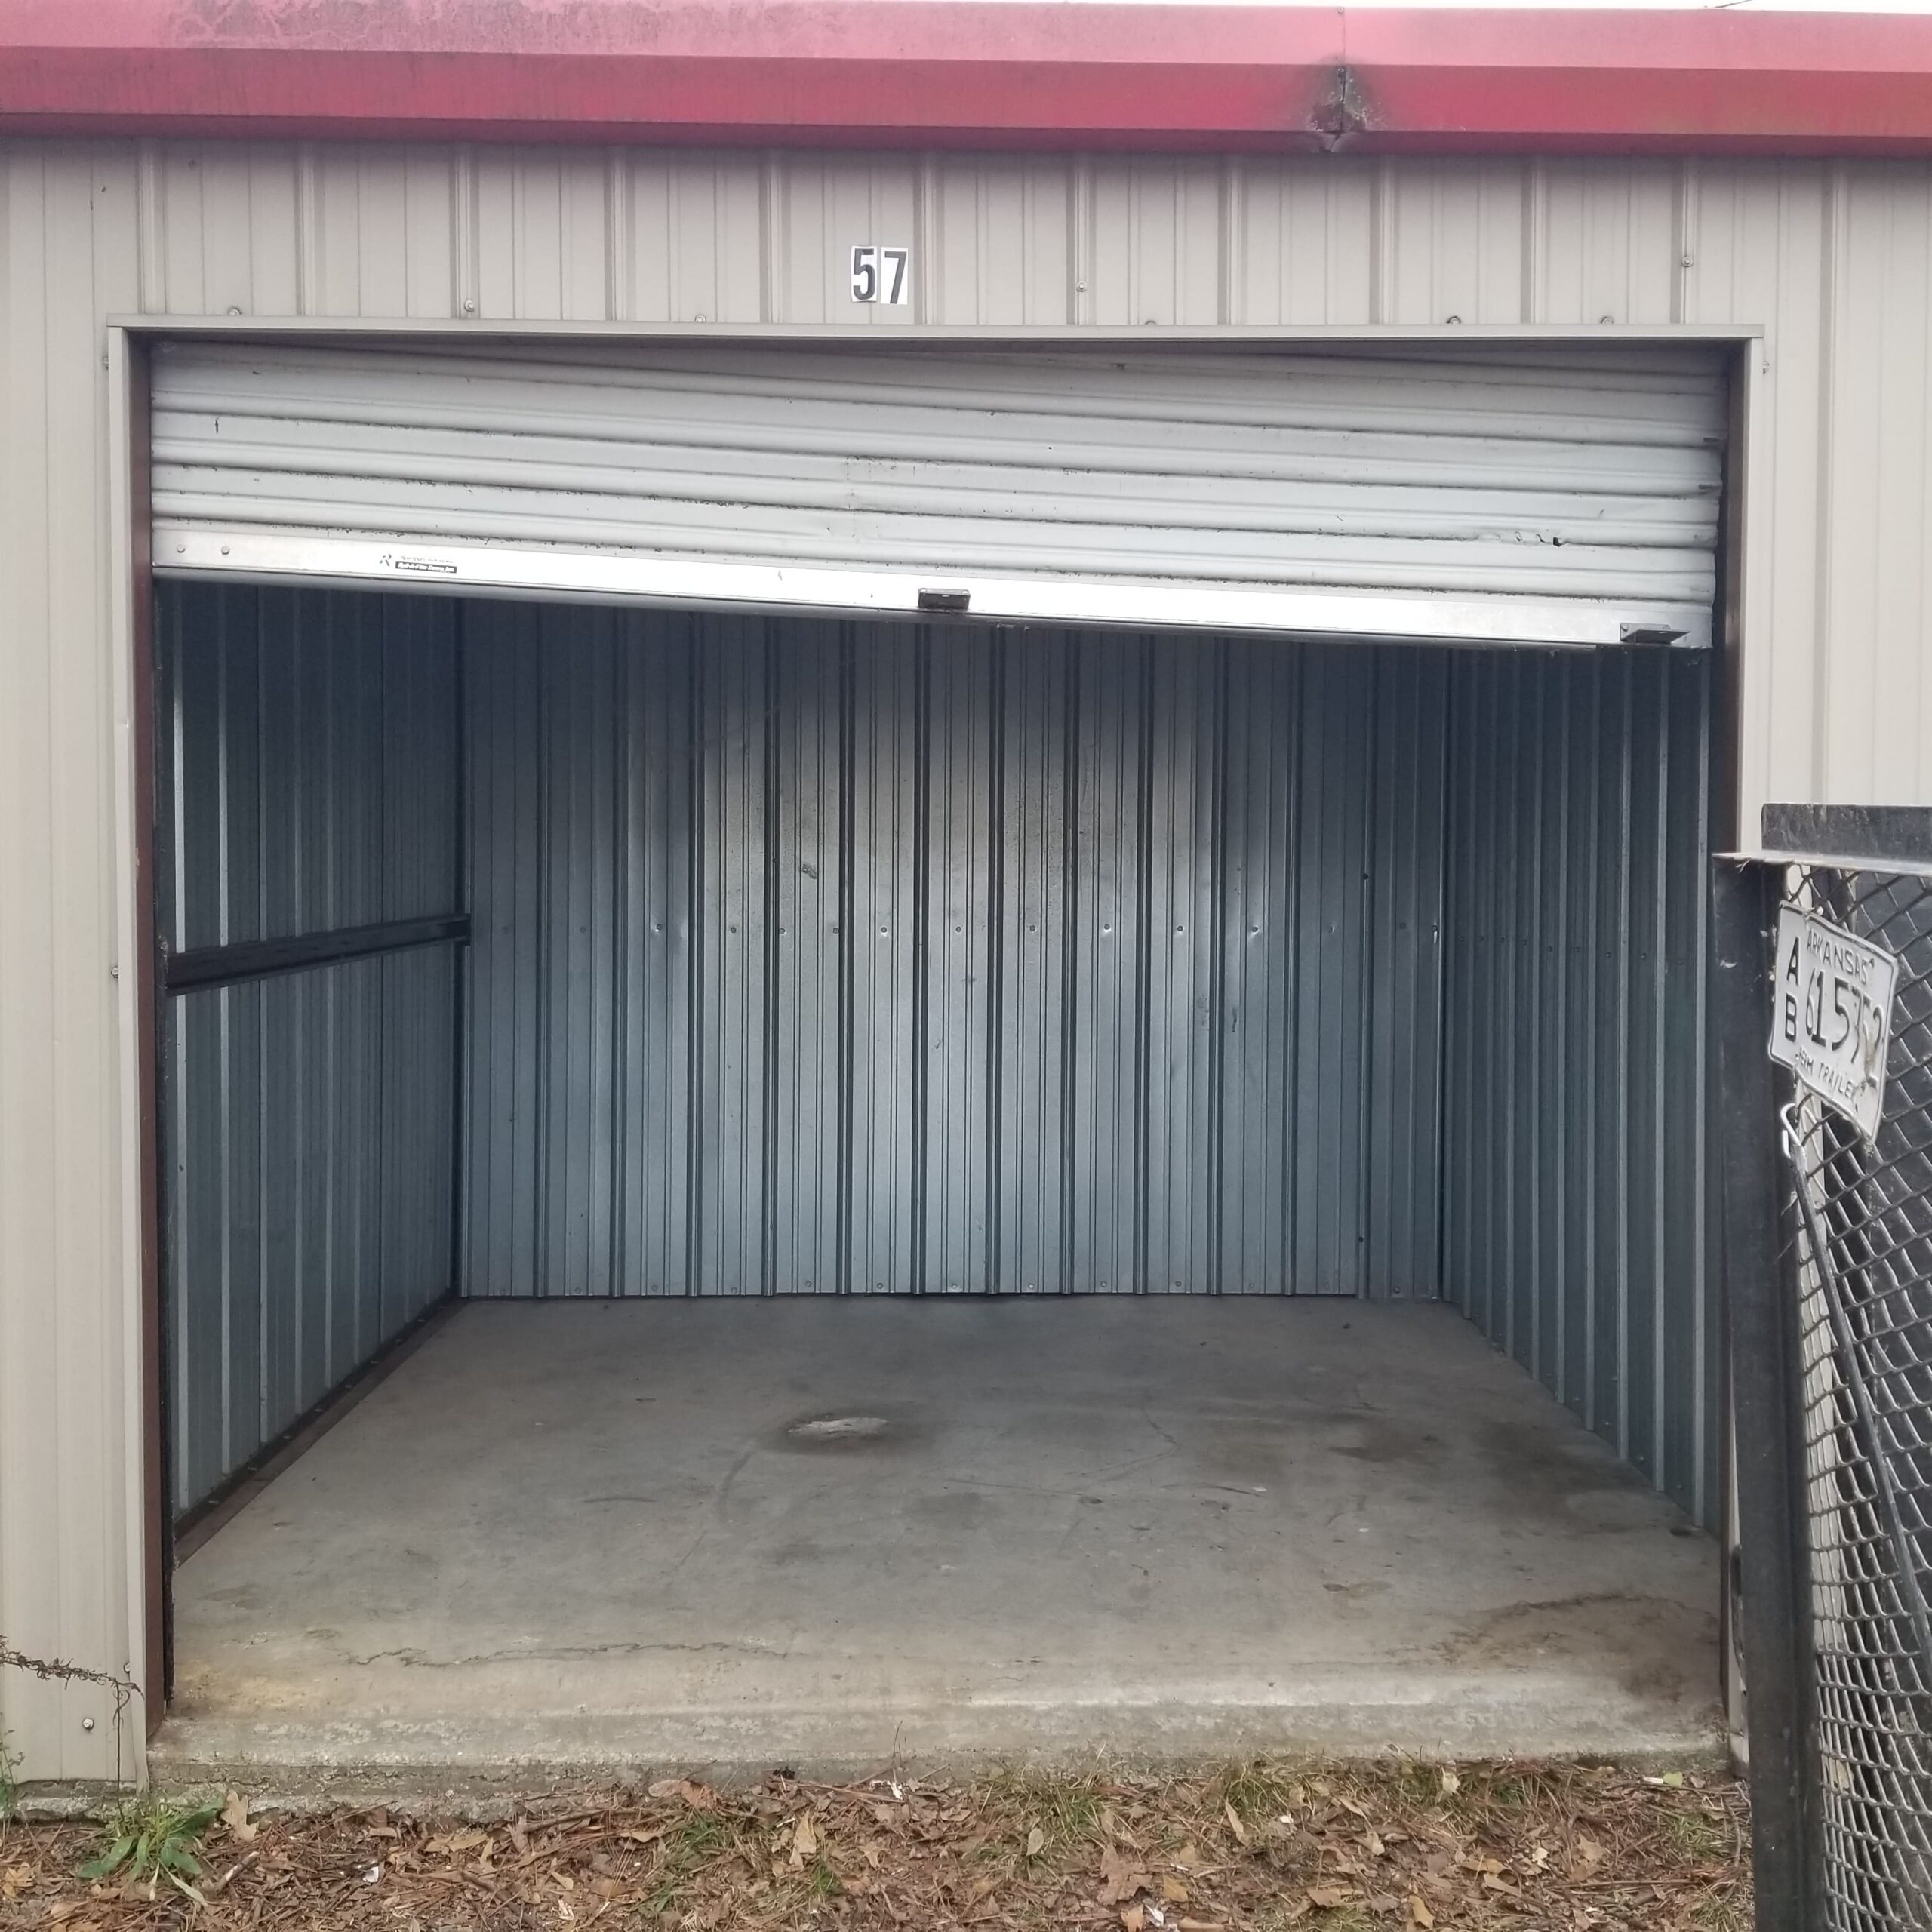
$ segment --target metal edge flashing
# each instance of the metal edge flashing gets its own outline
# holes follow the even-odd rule
[[[1761,834],[1767,856],[1841,866],[1848,868],[1877,866],[1924,875],[1932,872],[1932,806],[1766,803],[1761,811]]]
[[[125,0],[113,9],[74,8],[70,0],[15,0],[0,31],[0,128],[14,133],[230,134],[875,147],[1404,152],[1922,153],[1932,149],[1932,32],[1913,17],[1694,13],[1642,17],[1534,7],[1501,17],[1475,9],[1099,6],[980,5],[943,0],[910,11],[871,1],[574,10],[570,18],[525,0],[480,11],[453,34],[426,7],[394,6],[351,47],[287,0],[268,0],[192,35],[171,0]]]
[[[937,611],[997,623],[1170,628],[1198,632],[1280,634],[1384,641],[1575,648],[1707,648],[1711,640],[1710,613],[1691,608],[1641,614],[1580,599],[1468,599],[1272,589],[1247,590],[1192,582],[1168,588],[1064,579],[945,576],[942,583],[906,574],[700,561],[507,546],[400,546],[376,540],[156,524],[157,575],[180,579],[279,581],[303,578],[418,592],[812,614],[929,617]]]
[[[114,977],[122,1094],[118,1122],[123,1371],[137,1432],[125,1460],[125,1654],[103,1660],[131,1677],[140,1663],[140,1717],[125,1741],[128,1758],[115,1767],[139,1783],[146,1777],[146,1743],[165,1715],[173,1677],[169,1393],[165,1361],[160,1091],[162,1054],[158,981],[155,798],[155,745],[147,343],[124,330],[106,331],[109,626],[111,684],[116,711],[113,765]]]
[[[121,312],[107,317],[106,327],[146,339],[219,337],[328,346],[350,339],[365,343],[392,340],[417,346],[491,341],[692,340],[712,343],[845,341],[877,349],[883,328],[902,332],[906,340],[984,347],[1128,346],[1154,353],[1176,343],[1257,346],[1500,343],[1728,344],[1763,340],[1767,327],[1763,322],[1144,324],[1048,323],[1033,324],[703,322],[490,318],[155,315]]]

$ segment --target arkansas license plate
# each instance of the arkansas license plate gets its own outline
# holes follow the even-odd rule
[[[1816,914],[1787,905],[1779,909],[1770,1057],[1790,1069],[1801,1083],[1852,1121],[1869,1140],[1875,1138],[1883,1108],[1897,964],[1895,956]]]

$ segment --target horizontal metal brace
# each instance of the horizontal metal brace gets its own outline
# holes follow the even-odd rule
[[[352,961],[443,944],[467,945],[472,932],[469,915],[456,914],[386,921],[322,932],[189,949],[177,952],[162,950],[161,978],[164,991],[172,995],[238,984]]]
[[[917,617],[931,583],[901,573],[492,544],[446,544],[318,533],[205,526],[156,520],[153,555],[157,576],[220,580],[352,582],[372,587],[563,601],[707,607],[761,613]],[[1349,641],[1586,649],[1624,647],[1632,611],[1589,598],[1460,596],[1198,582],[1130,582],[1084,577],[1000,576],[956,578],[945,587],[977,619],[996,623],[1076,628],[1118,626]],[[1685,649],[1709,645],[1709,613],[1675,605],[1647,622],[1667,622]]]

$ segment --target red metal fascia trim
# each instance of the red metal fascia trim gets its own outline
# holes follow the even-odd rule
[[[0,0],[0,129],[16,131],[1041,148],[1932,153],[1932,20],[1923,17],[1084,4],[1032,0]]]
[[[1236,131],[1315,142],[1306,130],[1329,73],[1321,68],[1261,69],[1174,62],[1155,72],[1122,63],[1107,69],[1072,63],[672,56],[640,57],[423,54],[183,52],[152,54],[131,66],[89,51],[48,51],[26,63],[0,48],[0,125],[167,132],[263,132],[514,139],[751,142],[859,138],[900,146],[972,135],[995,142],[1051,135],[1060,146],[1123,137],[1201,138]]]

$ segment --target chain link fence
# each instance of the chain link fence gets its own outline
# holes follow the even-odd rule
[[[1784,900],[1884,949],[1899,961],[1883,1108],[1872,1137],[1795,1081],[1779,1093],[1786,1281],[1795,1284],[1803,1524],[1800,1608],[1810,1623],[1809,1778],[1823,1921],[1834,1932],[1932,1928],[1932,877],[1804,863],[1786,869]],[[1786,960],[1774,960],[1774,1026],[1790,1024],[1796,992]],[[1830,1016],[1809,1015],[1799,1023],[1834,1027]]]

